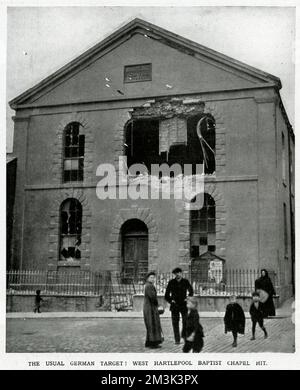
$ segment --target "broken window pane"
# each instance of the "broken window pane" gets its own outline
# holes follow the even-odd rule
[[[199,246],[191,246],[191,257],[198,257],[199,255]]]
[[[61,235],[60,244],[60,260],[72,260],[81,258],[81,253],[80,248],[81,242],[82,220],[82,207],[80,202],[76,199],[72,198],[73,199],[68,199],[62,203],[61,207],[60,216],[60,237]]]
[[[84,158],[84,154],[85,136],[82,134],[80,134],[80,129],[81,125],[77,122],[72,122],[66,126],[65,130],[64,149],[64,169],[63,180],[64,182],[75,181],[83,181]]]

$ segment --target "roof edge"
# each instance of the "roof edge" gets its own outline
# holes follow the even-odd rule
[[[294,142],[295,140],[295,134],[293,128],[293,127],[290,122],[289,119],[288,115],[285,109],[281,96],[279,91],[278,90],[279,103],[279,107],[282,113],[283,117],[288,129],[290,135],[293,140]]]
[[[13,109],[17,109],[17,106],[53,82],[57,79],[62,78],[65,74],[74,70],[92,56],[110,46],[124,35],[137,28],[144,28],[150,32],[158,34],[183,46],[186,46],[190,49],[213,60],[235,68],[241,71],[263,79],[266,81],[274,81],[279,90],[282,86],[279,78],[235,59],[226,55],[192,41],[177,34],[150,23],[139,18],[136,18],[118,29],[98,43],[82,53],[74,59],[70,61],[48,76],[10,101],[9,102],[9,106]]]

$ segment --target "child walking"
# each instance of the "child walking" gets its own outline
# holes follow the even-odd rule
[[[263,330],[264,334],[264,338],[267,338],[268,336],[266,329],[264,326],[264,309],[263,305],[260,301],[260,294],[257,292],[253,292],[252,297],[253,301],[251,305],[249,310],[252,322],[252,336],[251,340],[255,340],[255,336],[256,324],[258,323],[261,329]]]
[[[191,351],[194,353],[202,352],[201,351],[203,347],[203,339],[204,335],[202,326],[199,321],[199,315],[197,309],[197,299],[194,297],[187,297],[187,306],[188,312],[186,318],[186,325],[184,339],[185,339],[185,343],[183,347],[183,353],[187,353]]]
[[[42,302],[43,300],[40,294],[40,290],[36,290],[35,301],[34,313],[41,313],[40,308],[41,304],[41,300]]]
[[[230,302],[227,306],[226,308],[226,312],[224,317],[225,329],[225,333],[231,331],[233,336],[233,342],[232,347],[237,347],[237,341],[238,333],[243,334],[244,334],[245,330],[245,316],[244,312],[242,308],[236,301],[236,297],[237,296],[233,295],[230,298]]]

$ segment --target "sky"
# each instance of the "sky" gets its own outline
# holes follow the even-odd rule
[[[291,123],[294,127],[295,62],[295,11],[293,7],[169,7],[136,7],[132,6],[122,7],[7,7],[7,47],[6,64],[7,106],[6,110],[7,124],[7,152],[12,152],[13,134],[13,123],[11,118],[14,114],[7,102],[37,83],[134,18],[138,17],[227,55],[279,77],[282,82],[281,96]]]

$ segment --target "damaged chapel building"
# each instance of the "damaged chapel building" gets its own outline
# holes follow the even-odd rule
[[[11,240],[10,268],[26,270],[76,270],[99,271],[105,270],[140,279],[150,270],[168,272],[177,266],[192,272],[204,272],[201,278],[206,278],[209,261],[218,260],[225,268],[244,269],[265,269],[277,275],[282,298],[292,295],[294,279],[294,135],[280,96],[280,79],[140,19],[134,19],[99,43],[10,102],[11,108],[15,110],[13,155],[17,157],[17,165],[13,236]],[[203,164],[204,193],[201,208],[176,207],[176,202],[172,199],[99,199],[95,191],[100,179],[96,174],[99,164],[113,164],[119,171],[119,159],[126,155],[130,180],[136,180],[137,172],[129,172],[132,164],[143,164],[149,171],[152,164],[180,165],[192,164],[192,175],[197,175],[196,164]],[[150,185],[145,179],[141,185]]]

